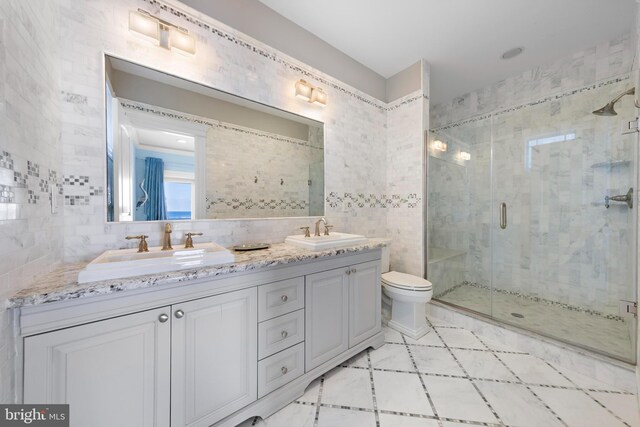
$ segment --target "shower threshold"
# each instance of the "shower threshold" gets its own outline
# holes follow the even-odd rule
[[[559,305],[552,305],[513,295],[496,292],[470,285],[462,285],[443,295],[434,297],[434,301],[502,326],[508,326],[526,333],[544,338],[582,352],[587,351],[612,361],[622,362],[627,366],[635,364],[635,341],[632,336],[635,332],[634,318],[620,318],[616,316],[607,317],[569,309]],[[493,303],[493,313],[490,311]],[[520,316],[513,316],[515,312]]]

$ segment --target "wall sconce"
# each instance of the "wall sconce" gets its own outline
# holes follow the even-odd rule
[[[445,152],[447,151],[447,144],[439,140],[435,140],[432,145],[433,149],[438,151]]]
[[[295,85],[295,93],[296,97],[300,98],[308,102],[313,103],[319,105],[323,107],[326,106],[327,100],[327,95],[321,88],[313,86],[304,80],[298,80]]]
[[[157,45],[169,50],[176,50],[193,55],[196,51],[196,43],[194,38],[188,34],[187,30],[176,26],[168,22],[155,17],[142,9],[135,11],[130,11],[129,20],[129,30],[145,36],[150,39]]]
[[[461,151],[459,155],[459,158],[464,161],[469,161],[471,158],[471,156],[469,152]]]

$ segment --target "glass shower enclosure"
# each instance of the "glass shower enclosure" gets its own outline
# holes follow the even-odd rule
[[[624,124],[636,118],[633,97],[627,96],[616,103],[617,116],[597,116],[592,112],[634,85],[634,76],[627,75],[568,93],[474,117],[429,131],[428,230],[429,254],[427,274],[434,287],[434,299],[467,310],[602,354],[631,363],[636,361],[636,318],[620,313],[626,301],[636,302],[637,208],[633,194],[637,183],[638,133],[623,131]]]

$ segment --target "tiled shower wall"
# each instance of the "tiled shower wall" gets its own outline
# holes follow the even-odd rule
[[[623,100],[619,106],[621,118],[597,117],[589,113],[634,83],[629,73],[632,66],[634,42],[629,35],[624,36],[461,97],[432,109],[432,120],[441,125],[430,137],[448,142],[446,154],[430,149],[430,187],[429,216],[430,246],[463,251],[464,280],[506,289],[515,292],[615,314],[618,300],[632,298],[629,275],[633,266],[629,256],[632,240],[629,210],[617,206],[605,210],[602,200],[605,194],[624,194],[632,182],[632,164],[613,167],[591,167],[612,160],[633,160],[634,141],[620,135],[620,122],[633,112],[630,99]],[[498,215],[494,205],[503,199],[510,201],[509,216],[510,226],[504,231],[498,231],[492,218]],[[567,135],[568,141],[545,144],[530,148],[531,156],[527,157],[523,142]],[[457,156],[460,151],[470,152],[471,161],[462,161]],[[443,283],[437,294],[456,283]],[[495,163],[491,165],[491,133]],[[494,195],[490,192],[493,166]],[[494,264],[490,258],[493,238]],[[446,282],[451,278],[433,278]]]
[[[19,0],[0,1],[0,396],[0,402],[14,402],[17,392],[14,374],[15,350],[9,317],[12,313],[5,310],[5,299],[28,284],[34,276],[45,273],[61,261],[63,248],[62,213],[52,214],[50,197],[55,197],[57,204],[62,205],[62,196],[58,189],[62,181],[60,130],[59,120],[61,107],[60,100],[58,46],[53,42],[59,39],[59,26],[57,5],[52,2],[27,2]],[[69,110],[63,107],[63,113]]]

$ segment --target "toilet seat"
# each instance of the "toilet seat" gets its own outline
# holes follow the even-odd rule
[[[407,290],[417,292],[424,292],[433,290],[431,282],[420,277],[404,273],[393,271],[386,273],[382,274],[381,278],[383,283],[388,286],[404,290]]]

